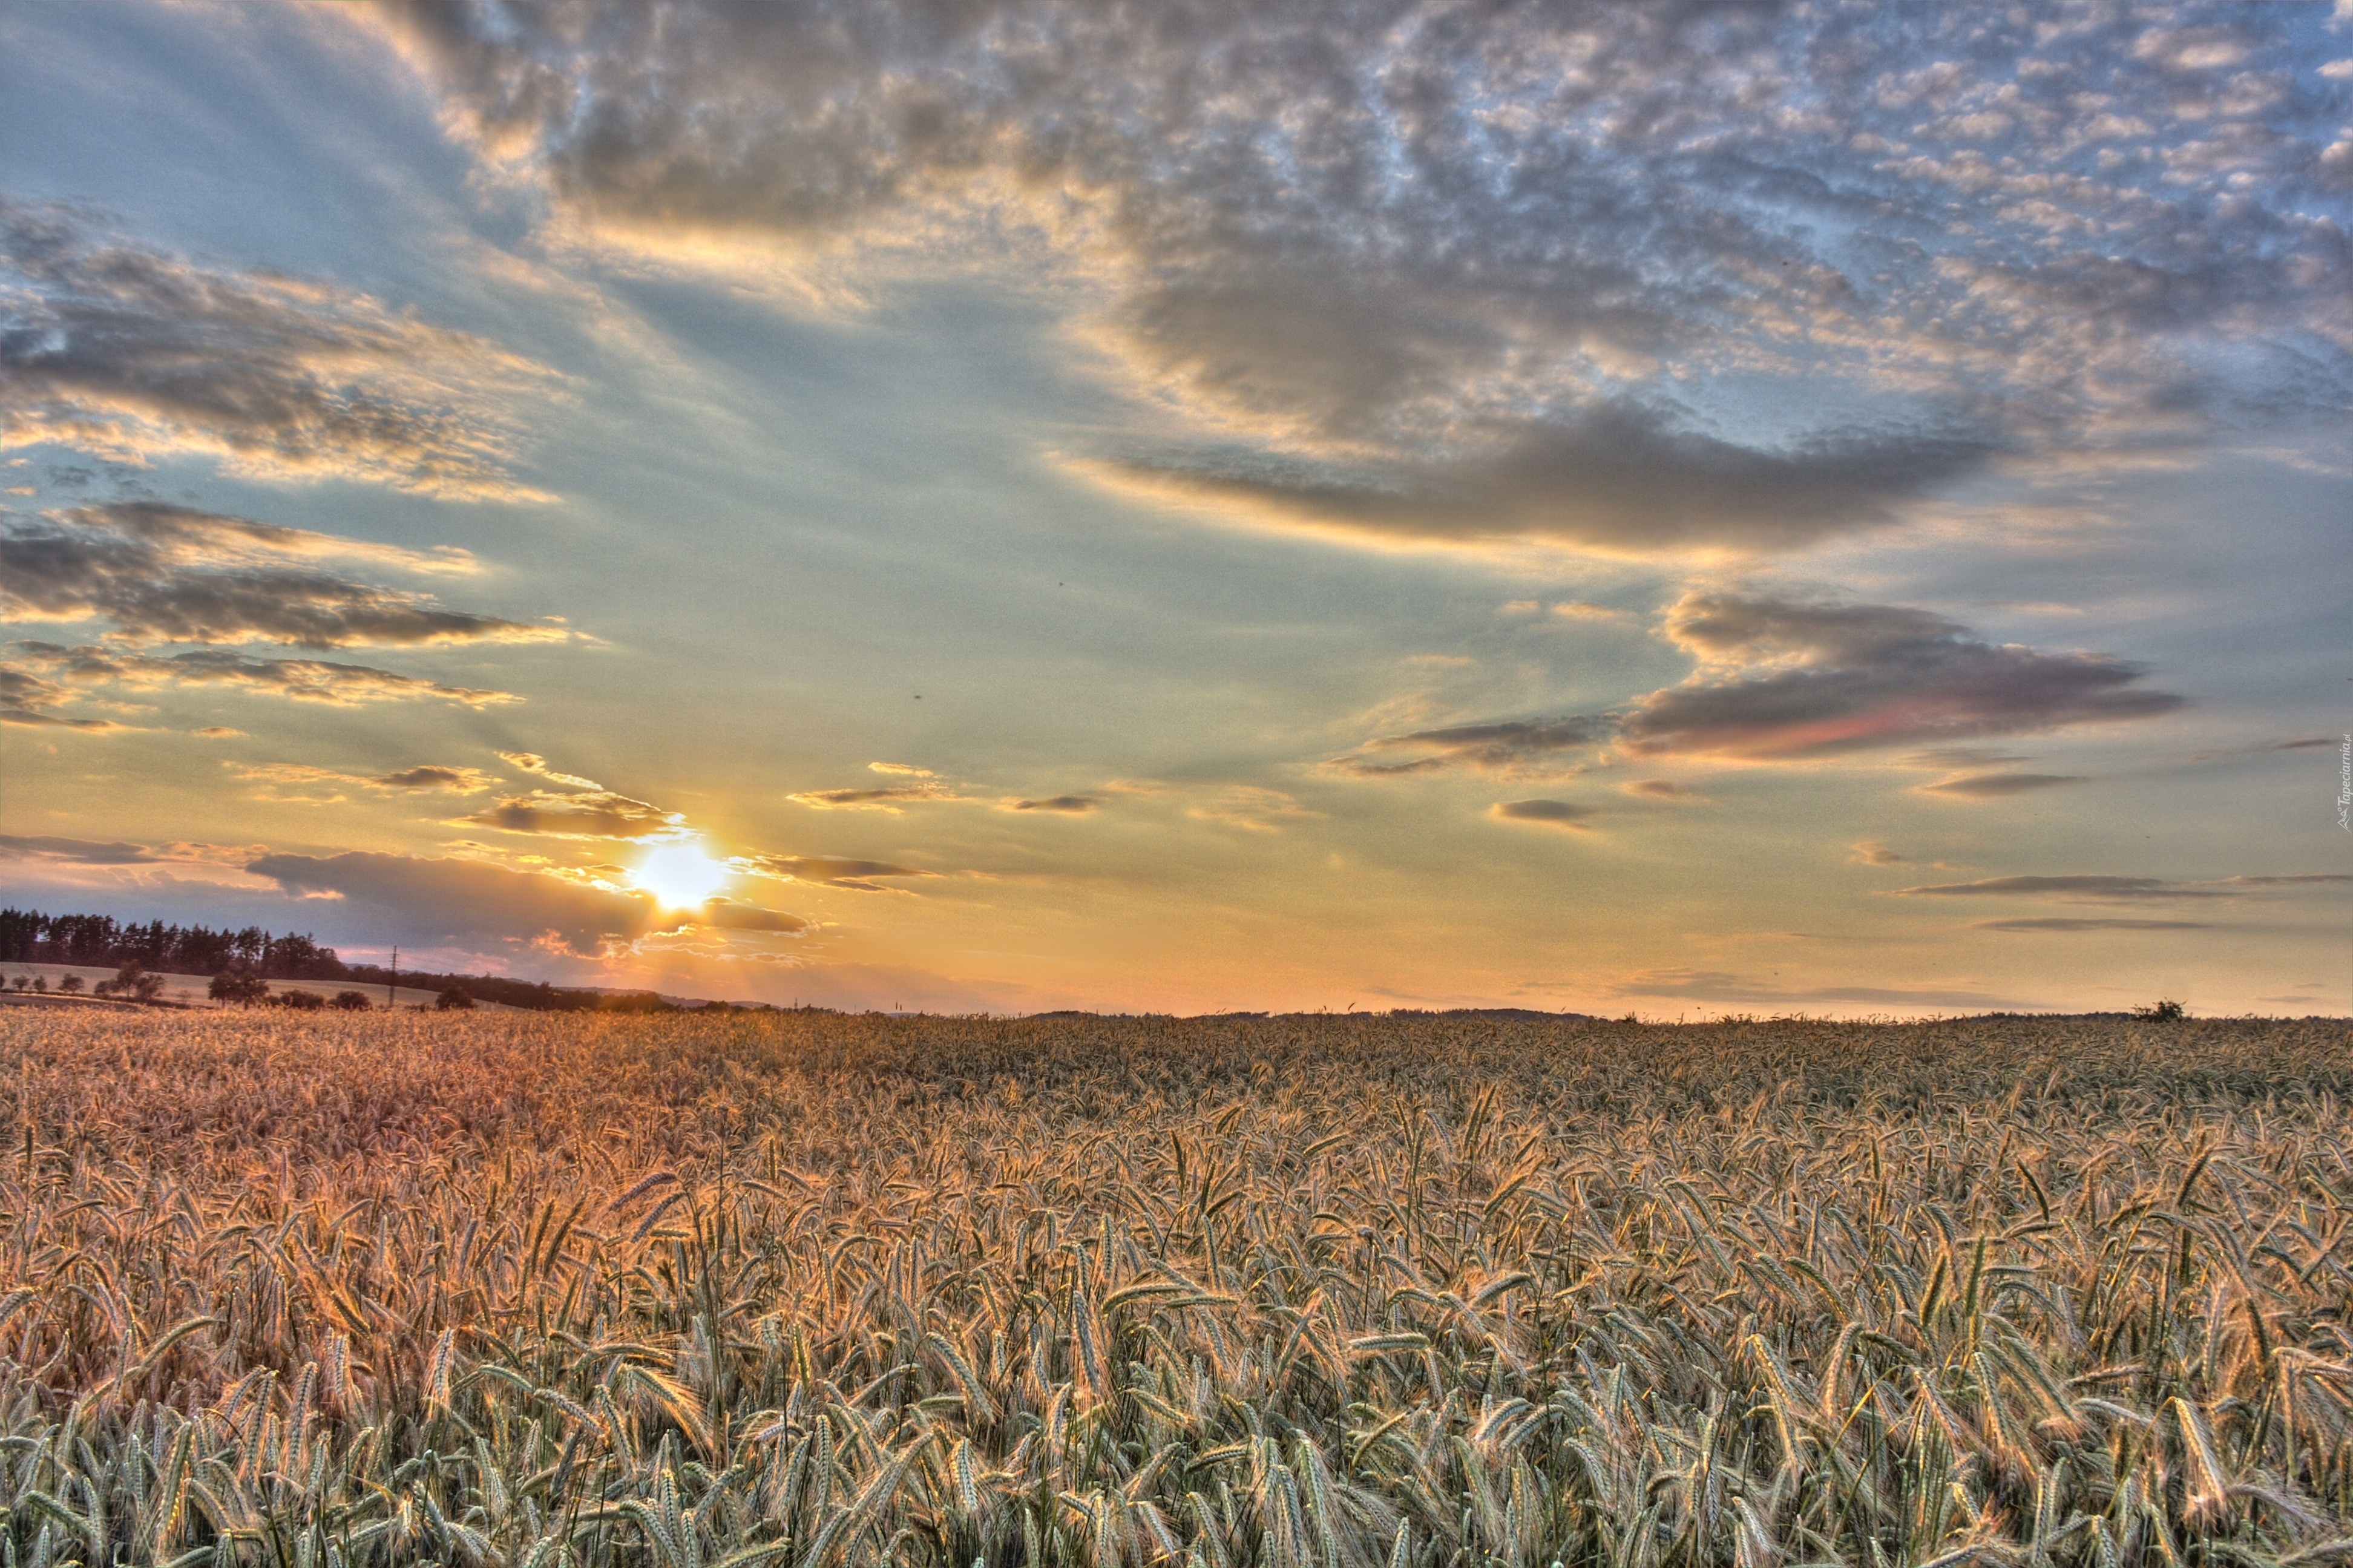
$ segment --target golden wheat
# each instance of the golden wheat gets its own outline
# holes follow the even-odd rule
[[[1992,1020],[1909,1026],[1783,1023],[1673,1028],[1446,1019],[958,1020],[26,1013],[0,1016],[0,1557],[9,1568],[82,1563],[606,1564],[1189,1563],[1204,1568],[1484,1568],[1487,1564],[2353,1562],[2353,1050],[2343,1025]]]

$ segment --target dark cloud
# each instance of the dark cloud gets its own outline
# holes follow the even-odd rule
[[[1819,757],[1877,747],[2015,733],[2155,716],[2183,706],[2178,695],[2137,689],[2143,668],[2093,652],[2053,653],[1978,640],[1958,625],[1926,611],[1900,606],[1836,605],[1695,592],[1669,610],[1664,633],[1703,665],[1690,681],[1643,697],[1620,719],[1620,740],[1637,753],[1712,753],[1761,760]]]
[[[1377,738],[1352,753],[1327,761],[1325,768],[1358,777],[1388,777],[1461,767],[1507,776],[1559,772],[1556,761],[1563,753],[1603,738],[1608,732],[1606,721],[1588,716],[1524,721],[1493,721],[1421,731]],[[1379,754],[1408,752],[1421,753],[1394,761],[1380,760]]]
[[[819,809],[849,808],[875,809],[896,812],[904,805],[959,801],[967,798],[945,784],[929,783],[914,784],[860,789],[851,788],[791,794],[787,798],[797,804]]]
[[[79,694],[62,684],[38,677],[24,668],[0,664],[0,722],[28,727],[59,727],[89,732],[105,732],[123,730],[126,726],[109,721],[57,714],[55,707],[74,700]]]
[[[902,265],[965,268],[992,241],[1030,277],[1042,246],[1107,305],[1092,326],[1139,384],[1228,443],[1223,448],[1093,453],[1095,472],[1310,524],[1378,536],[1453,540],[1534,536],[1624,548],[1784,545],[1875,521],[1999,451],[2065,451],[2158,441],[2345,406],[2353,380],[2347,320],[2353,261],[2343,234],[2338,89],[2309,73],[2327,13],[2184,0],[2171,19],[2037,5],[1991,29],[1964,6],[1886,26],[1875,12],[1676,1],[1477,10],[1362,0],[1338,11],[1177,0],[1138,9],[1039,0],[874,0],[857,7],[648,5],[605,13],[479,0],[375,10],[440,90],[446,119],[499,175],[537,181],[574,229],[619,243],[706,251],[740,240],[812,267],[854,266],[869,235]],[[2230,54],[2144,45],[2211,24],[2241,38]]]
[[[0,201],[0,357],[7,396],[0,441],[13,447],[51,442],[132,464],[187,452],[216,454],[230,472],[267,479],[345,479],[459,499],[538,497],[511,478],[515,399],[544,385],[548,373],[483,340],[438,328],[327,284],[271,274],[216,269],[104,233],[82,213]]]
[[[1866,986],[1786,987],[1736,973],[1682,968],[1664,968],[1638,973],[1609,987],[1609,994],[1628,997],[1660,997],[1791,1008],[1822,1003],[1989,1011],[2037,1010],[2039,1004],[2008,998],[1963,986]]]
[[[1903,896],[2054,898],[2077,901],[2104,902],[2147,900],[2202,899],[2228,898],[2234,895],[2218,889],[2180,884],[2152,878],[2104,875],[2016,875],[1958,883],[1921,886],[1899,889]]]
[[[1709,797],[1692,788],[1665,779],[1647,779],[1630,782],[1620,786],[1623,793],[1639,797],[1675,802],[1693,803],[1705,802]]]
[[[2226,757],[2286,753],[2313,750],[2337,750],[2341,743],[2340,737],[2314,736],[2253,742],[2239,746],[2201,751],[2191,754],[2189,761],[2204,762]]]
[[[750,873],[860,891],[889,891],[880,879],[912,879],[930,877],[938,874],[880,860],[842,858],[760,855],[742,858],[733,863]]]
[[[1016,812],[1040,812],[1057,814],[1080,815],[1095,811],[1100,803],[1091,797],[1073,795],[1065,795],[1041,799],[1018,799],[1007,802],[1004,809]]]
[[[155,847],[116,841],[95,841],[65,837],[0,835],[0,857],[102,867],[146,865],[198,865],[242,867],[258,849],[181,841]]]
[[[1493,440],[1481,455],[1394,462],[1370,473],[1303,463],[1222,465],[1197,458],[1124,459],[1093,465],[1096,470],[1136,489],[1232,503],[1293,522],[1412,540],[1470,542],[1528,540],[1620,550],[1667,551],[1730,543],[1755,549],[1791,548],[1896,517],[1900,505],[1978,466],[1988,454],[1988,442],[1928,432],[1848,432],[1788,450],[1758,450],[1670,426],[1662,413],[1617,406]]]
[[[702,922],[715,929],[798,934],[809,929],[809,922],[798,917],[715,898],[706,904],[702,912]]]
[[[1585,829],[1586,820],[1595,815],[1591,808],[1553,799],[1529,799],[1499,803],[1491,806],[1488,815],[1502,820],[1528,823],[1581,831]]]
[[[166,686],[220,686],[247,692],[341,706],[430,698],[478,708],[520,700],[510,692],[453,686],[370,667],[309,659],[256,659],[226,650],[203,648],[166,657],[143,655],[90,646],[71,647],[26,640],[9,646],[9,670],[57,690],[111,685],[142,691]]]
[[[1918,786],[1919,793],[1973,800],[2001,798],[2086,781],[2083,776],[2022,773],[2007,773],[1965,776]]]
[[[472,768],[433,764],[422,764],[374,777],[366,782],[380,787],[417,792],[474,793],[488,787],[495,781],[489,775]]]
[[[560,630],[443,608],[430,595],[364,584],[303,563],[321,555],[354,554],[412,569],[444,570],[466,563],[463,557],[427,556],[148,500],[69,510],[0,531],[0,603],[13,620],[108,620],[119,640],[214,644],[270,642],[322,649],[357,646],[561,640]]]
[[[2223,879],[2222,886],[2272,887],[2285,886],[2339,885],[2353,883],[2353,874],[2332,873],[2328,874],[2305,874],[2238,876]]]
[[[2013,932],[2062,932],[2214,930],[2207,923],[2181,921],[2044,917],[2001,920],[1975,922],[1972,929]]]
[[[263,855],[246,867],[252,874],[274,880],[291,894],[341,896],[379,918],[385,936],[420,945],[439,942],[462,942],[487,937],[528,942],[551,938],[571,952],[593,955],[632,942],[655,929],[655,903],[649,896],[621,894],[541,873],[518,871],[470,860],[353,852],[322,858],[286,854]]]
[[[0,852],[11,858],[60,860],[87,865],[126,865],[156,863],[164,858],[146,847],[120,841],[95,841],[48,836],[0,835]]]
[[[498,782],[491,776],[473,768],[425,764],[392,773],[374,775],[356,773],[308,764],[283,763],[251,765],[225,763],[240,779],[266,784],[361,785],[379,791],[476,793]]]
[[[630,840],[676,834],[684,825],[683,816],[617,793],[599,789],[565,794],[539,790],[503,798],[459,821],[514,834],[543,835],[570,838]]]

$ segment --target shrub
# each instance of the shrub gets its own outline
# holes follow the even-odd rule
[[[61,993],[69,994],[79,994],[84,987],[85,983],[82,976],[77,973],[68,973],[59,980],[58,989]]]
[[[2175,1000],[2161,999],[2150,1006],[2134,1008],[2135,1016],[2151,1021],[2166,1023],[2181,1021],[2187,1016],[2184,1005]]]
[[[346,989],[338,992],[332,1000],[331,1005],[336,1009],[348,1011],[369,1010],[373,1005],[367,994],[355,990]]]
[[[461,986],[453,984],[440,993],[435,1004],[437,1010],[472,1010],[477,1005],[471,994]]]
[[[326,1005],[326,998],[320,994],[298,988],[294,988],[277,994],[269,998],[271,1005],[290,1009],[307,1011],[322,1009]]]
[[[226,969],[213,976],[208,987],[208,994],[214,1001],[243,1006],[250,1006],[268,998],[269,993],[267,982],[249,969],[240,965]]]

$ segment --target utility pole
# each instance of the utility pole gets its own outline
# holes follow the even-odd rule
[[[387,985],[387,1008],[396,1008],[396,985],[399,948],[396,943],[392,950],[390,966],[390,979]]]

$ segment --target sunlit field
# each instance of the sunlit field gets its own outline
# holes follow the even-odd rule
[[[797,1564],[1155,1563],[1302,1568],[1576,1563],[2321,1563],[2352,1560],[2353,1436],[2353,1053],[2344,1024],[1993,1019],[1914,1026],[1780,1023],[1679,1027],[1451,1019],[946,1020],[790,1015],[726,1018],[36,1011],[0,1013],[6,1155],[0,1169],[0,1490],[8,1563]]]

